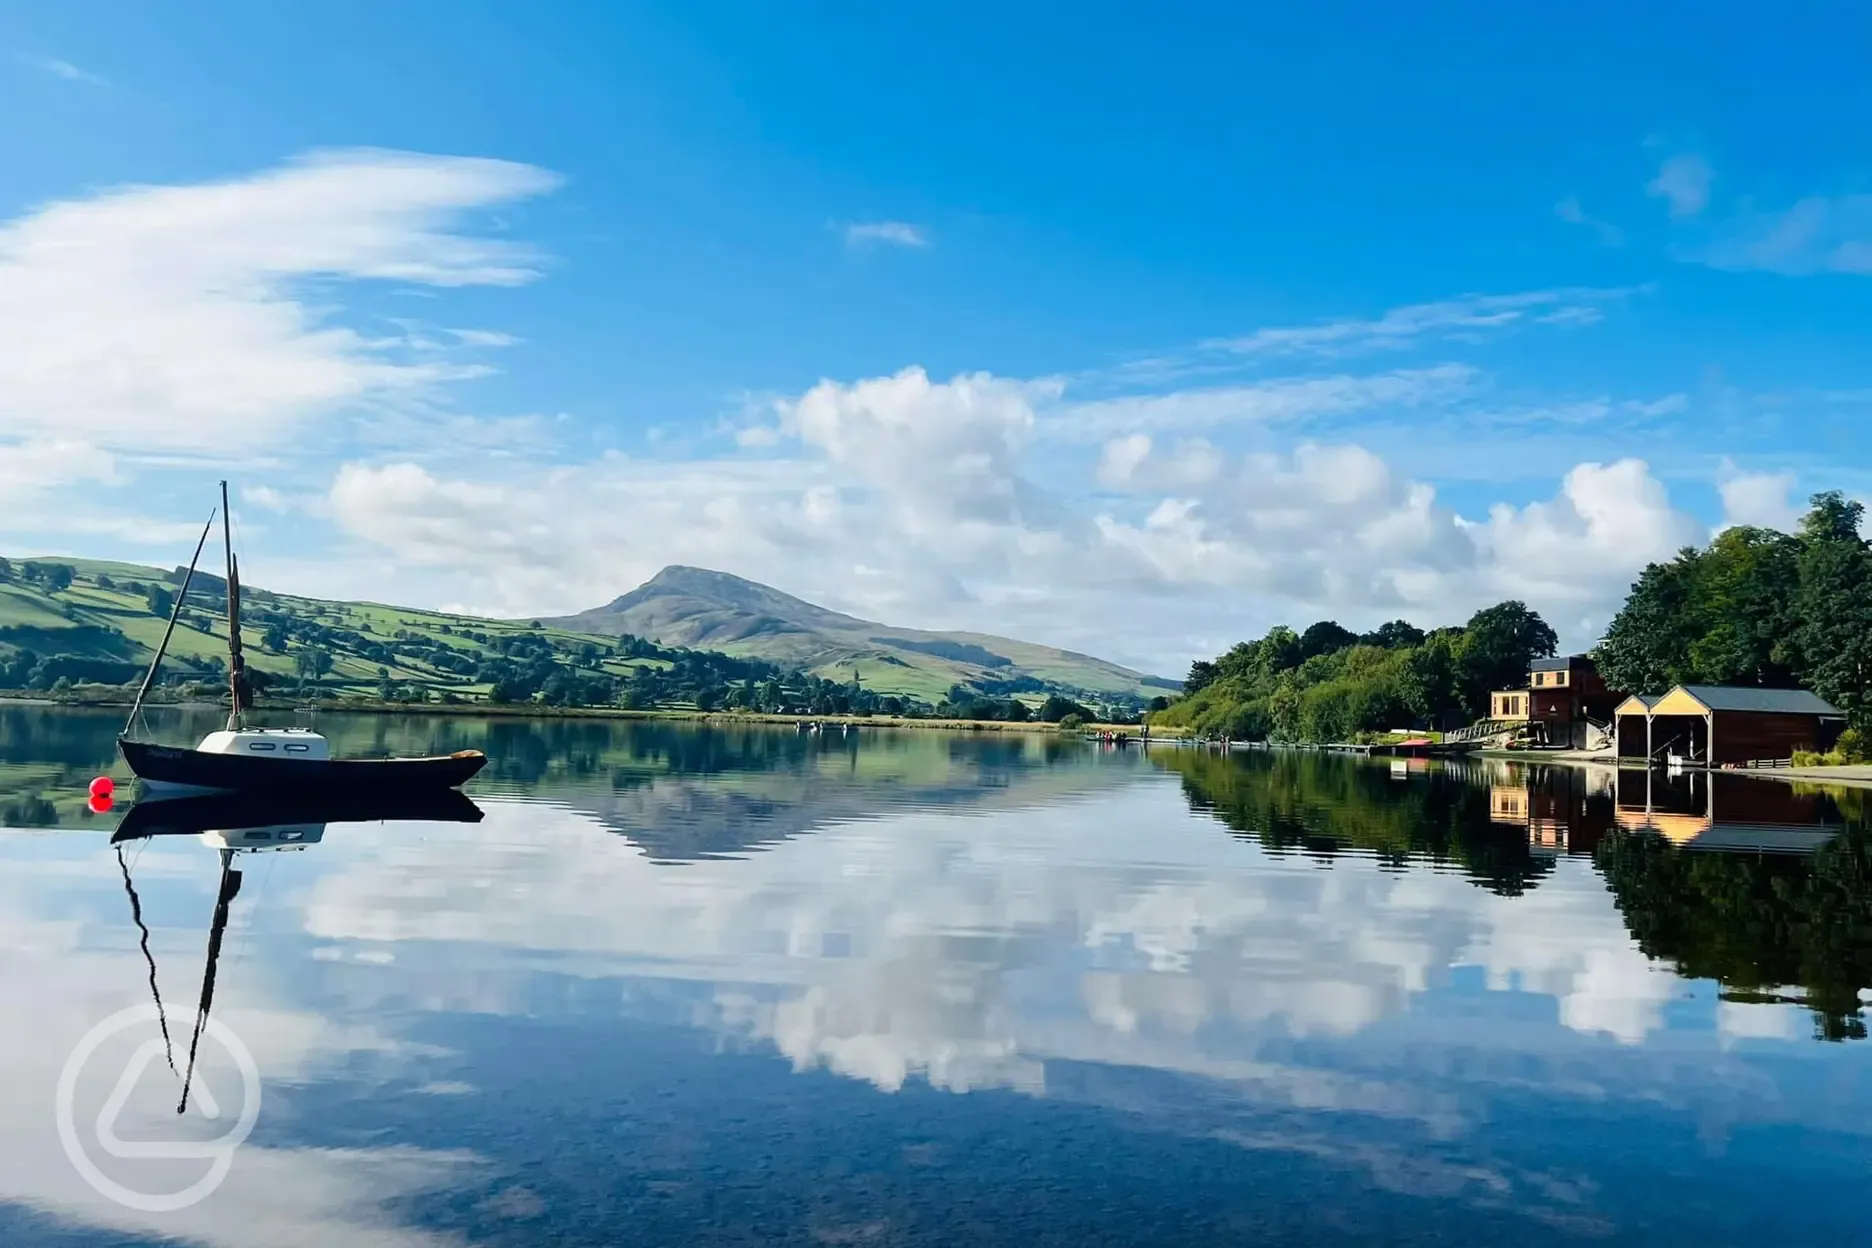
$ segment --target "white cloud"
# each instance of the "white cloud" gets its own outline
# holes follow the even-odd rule
[[[1710,187],[1715,174],[1708,162],[1699,155],[1688,153],[1673,156],[1664,161],[1657,175],[1647,186],[1647,195],[1667,200],[1671,216],[1679,218],[1699,216],[1708,205]]]
[[[886,220],[871,222],[850,223],[844,227],[844,237],[848,246],[860,246],[880,244],[916,249],[926,248],[931,242],[925,227],[905,222]]]
[[[1138,467],[1149,458],[1152,448],[1152,440],[1149,435],[1139,433],[1113,439],[1102,450],[1097,475],[1099,482],[1111,486],[1124,486],[1131,481]]]
[[[825,380],[798,399],[780,404],[781,428],[855,474],[863,483],[884,492],[909,528],[927,533],[953,525],[1019,524],[1023,501],[1017,461],[1035,429],[1034,401],[1057,394],[1054,384],[1011,381],[986,374],[962,375],[946,383],[932,383],[922,368],[908,368],[895,375],[846,384]]]
[[[284,495],[276,489],[265,485],[242,487],[241,496],[243,501],[261,509],[278,513],[283,513],[289,510],[290,505]]]
[[[1013,633],[1175,670],[1195,636],[1252,632],[1285,617],[1410,615],[1427,625],[1457,621],[1485,603],[1516,595],[1549,612],[1569,641],[1589,642],[1639,568],[1703,532],[1675,509],[1643,463],[1583,464],[1567,475],[1557,498],[1464,521],[1434,490],[1357,444],[1304,444],[1289,454],[1232,455],[1202,438],[1156,438],[1140,430],[1108,439],[1086,471],[1113,494],[1102,511],[1034,484],[1029,470],[1057,456],[1036,438],[1059,389],[975,373],[939,383],[912,369],[855,383],[825,382],[779,405],[772,454],[671,464],[611,456],[581,465],[458,479],[409,462],[344,467],[328,500],[339,525],[389,559],[406,594],[423,594],[406,572],[431,568],[454,589],[442,600],[515,614],[562,613],[609,600],[668,562],[694,563],[748,576],[827,605],[895,623]],[[1128,629],[1076,631],[1073,621],[1106,619],[1122,603]]]
[[[1466,295],[1455,299],[1397,307],[1372,320],[1351,319],[1301,327],[1263,329],[1241,338],[1212,340],[1204,346],[1249,354],[1291,354],[1342,355],[1372,350],[1401,349],[1432,340],[1473,340],[1545,320],[1549,324],[1588,323],[1566,315],[1570,309],[1597,309],[1647,291],[1648,287],[1623,288],[1563,288],[1502,295]]]
[[[517,344],[521,340],[509,333],[479,329],[450,329],[448,332],[464,345],[483,347],[503,347]]]
[[[0,498],[16,501],[19,495],[29,492],[49,490],[72,484],[112,484],[118,479],[115,461],[109,453],[87,442],[65,439],[46,439],[0,445]]]
[[[1098,441],[1131,432],[1195,431],[1230,426],[1337,416],[1379,408],[1412,408],[1451,400],[1471,391],[1481,379],[1477,370],[1463,364],[1445,364],[1421,369],[1403,369],[1381,374],[1278,379],[1248,385],[1186,390],[1165,394],[1130,396],[1061,405],[1045,414],[1041,428],[1047,435],[1074,440]]]
[[[1577,196],[1566,196],[1555,205],[1555,215],[1565,223],[1591,228],[1606,246],[1619,246],[1623,240],[1623,233],[1617,226],[1587,214]],[[1589,307],[1566,307],[1537,319],[1545,323],[1587,323],[1598,318],[1598,309]],[[1591,314],[1589,318],[1581,319],[1579,313]]]
[[[19,58],[22,62],[61,79],[107,88],[112,85],[109,80],[102,76],[83,69],[63,59],[48,57],[38,57],[22,54]]]
[[[1518,509],[1501,504],[1491,509],[1487,523],[1464,527],[1472,534],[1490,572],[1487,581],[1495,595],[1523,598],[1550,613],[1550,620],[1564,635],[1602,626],[1638,571],[1649,562],[1668,559],[1685,544],[1695,544],[1707,536],[1707,529],[1671,506],[1666,490],[1642,461],[1628,459],[1609,464],[1583,463],[1568,471],[1557,498]]]
[[[1717,269],[1760,270],[1795,276],[1829,273],[1872,275],[1872,194],[1856,194],[1833,197],[1810,196],[1779,212],[1744,214],[1722,226],[1720,241],[1693,257]]]
[[[537,275],[542,259],[526,246],[451,229],[464,212],[546,192],[557,180],[543,170],[508,162],[372,151],[318,153],[265,173],[219,183],[171,187],[136,186],[51,204],[0,227],[0,436],[82,438],[114,450],[239,451],[274,445],[301,429],[308,418],[368,402],[419,398],[445,382],[485,371],[443,358],[410,359],[299,299],[299,287],[312,280],[361,279],[435,286],[520,284]]]
[[[1722,527],[1753,526],[1793,532],[1798,529],[1802,511],[1789,497],[1797,482],[1796,474],[1790,471],[1750,473],[1742,472],[1726,461],[1717,485],[1723,504]]]

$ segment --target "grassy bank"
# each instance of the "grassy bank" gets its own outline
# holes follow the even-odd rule
[[[406,714],[484,718],[551,719],[601,719],[694,721],[715,724],[761,724],[798,726],[815,723],[877,728],[898,728],[997,733],[1036,733],[1076,735],[1082,732],[1124,732],[1136,736],[1140,730],[1137,725],[1091,724],[1064,730],[1059,724],[1041,721],[1024,722],[901,717],[874,715],[792,715],[746,711],[703,711],[693,708],[556,707],[537,703],[402,703],[350,698],[303,703],[293,700],[263,698],[256,700],[255,711],[276,714],[300,713],[373,715]],[[60,706],[129,709],[133,698],[119,689],[101,689],[94,692],[81,689],[57,692],[0,691],[0,705]],[[225,708],[226,702],[167,700],[145,702],[145,708]]]

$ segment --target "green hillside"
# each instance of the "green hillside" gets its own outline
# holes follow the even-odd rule
[[[829,610],[743,578],[703,569],[673,566],[608,605],[548,622],[563,628],[614,635],[628,632],[663,644],[706,648],[801,667],[823,677],[845,681],[857,670],[866,686],[937,701],[956,683],[1003,696],[1057,691],[1138,704],[1179,687],[1177,682],[1150,677],[1090,656],[986,634],[925,631],[870,622]]]
[[[325,601],[242,586],[242,648],[259,696],[413,703],[483,703],[761,710],[812,714],[863,713],[1023,719],[1051,694],[1079,695],[1119,714],[1136,706],[1137,677],[1105,663],[997,638],[925,634],[863,624],[741,581],[750,593],[894,640],[829,650],[822,644],[762,645],[791,627],[772,614],[703,621],[690,609],[688,630],[651,617],[657,635],[627,626],[646,613],[556,621],[500,620],[372,603]],[[0,690],[58,691],[136,686],[160,642],[183,570],[50,557],[0,563]],[[226,682],[226,585],[220,576],[198,571],[169,648],[156,698],[219,696]],[[652,595],[666,612],[677,599]]]

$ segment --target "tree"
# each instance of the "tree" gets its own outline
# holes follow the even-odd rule
[[[332,669],[333,661],[331,654],[322,648],[310,646],[301,649],[295,657],[295,665],[300,677],[315,680],[322,677]]]
[[[62,592],[70,588],[74,579],[74,570],[71,565],[54,563],[54,564],[40,565],[45,586],[51,592]]]
[[[1300,648],[1303,659],[1334,652],[1350,646],[1359,640],[1357,635],[1333,621],[1320,621],[1308,627],[1300,637]]]
[[[96,584],[99,589],[104,590],[115,590],[116,584],[112,578],[106,574],[99,574],[96,578]]]
[[[1300,637],[1290,628],[1285,626],[1275,626],[1262,640],[1256,649],[1256,664],[1261,672],[1272,675],[1297,667],[1306,658]]]
[[[168,588],[157,584],[150,584],[146,593],[146,607],[152,615],[165,619],[169,617],[174,607],[174,595]]]
[[[1796,645],[1802,542],[1772,530],[1739,526],[1721,532],[1702,554],[1693,586],[1697,627],[1686,631],[1701,631],[1689,645],[1691,678],[1708,683],[1780,686],[1792,683],[1799,660]]]
[[[1456,684],[1456,664],[1450,638],[1445,634],[1429,638],[1409,652],[1400,674],[1399,694],[1412,715],[1426,721],[1434,728],[1441,728],[1448,714],[1461,706]]]
[[[1192,662],[1184,682],[1184,693],[1195,693],[1211,685],[1219,678],[1220,673],[1216,663],[1198,659]]]
[[[1463,707],[1475,719],[1487,713],[1491,690],[1525,687],[1529,665],[1534,658],[1552,656],[1557,648],[1557,636],[1541,617],[1516,599],[1478,611],[1465,626],[1463,640],[1456,654],[1456,685]]]
[[[263,633],[261,643],[263,649],[275,654],[284,654],[288,648],[289,635],[284,625],[276,622],[268,625]]]
[[[1421,645],[1425,639],[1425,632],[1402,619],[1389,622],[1361,638],[1364,643],[1387,649],[1409,649]]]
[[[1799,648],[1805,660],[1806,676],[1815,691],[1846,713],[1853,727],[1862,731],[1872,727],[1872,553],[1856,531],[1863,510],[1858,503],[1842,504],[1838,494],[1817,495],[1803,529],[1804,549],[1800,557]]]
[[[1058,694],[1054,694],[1047,697],[1038,710],[1037,719],[1048,722],[1059,722],[1069,715],[1077,715],[1082,722],[1091,722],[1097,718],[1093,712],[1085,706]]]
[[[14,579],[14,570],[10,561],[4,557],[0,557],[0,584],[9,583]]]
[[[1153,713],[1167,710],[1170,704],[1169,700],[1166,696],[1158,695],[1151,699],[1147,707],[1148,711]]]

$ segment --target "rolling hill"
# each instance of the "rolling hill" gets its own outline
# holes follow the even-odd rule
[[[1054,690],[1142,700],[1181,688],[1177,682],[1151,677],[1090,656],[987,634],[930,631],[880,624],[841,614],[730,574],[672,565],[638,588],[604,606],[544,623],[573,631],[612,636],[628,633],[665,645],[701,648],[803,668],[828,679],[849,680],[855,668],[866,687],[937,700],[955,683],[989,692],[1018,693]]]
[[[674,567],[606,608],[557,621],[501,620],[366,602],[327,601],[243,586],[243,634],[246,660],[258,683],[295,694],[399,702],[547,702],[554,705],[693,706],[894,713],[890,700],[918,699],[927,707],[901,706],[904,713],[929,713],[957,683],[989,699],[1018,697],[1032,707],[1055,691],[1122,712],[1169,686],[1096,659],[986,635],[933,633],[870,624],[721,573]],[[0,689],[45,690],[83,685],[135,686],[160,641],[182,570],[57,557],[0,563]],[[170,646],[165,681],[211,689],[226,678],[225,582],[199,571]]]

